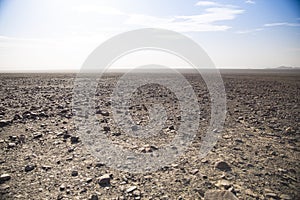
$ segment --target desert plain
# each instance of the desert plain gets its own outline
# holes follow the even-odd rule
[[[106,165],[105,161],[98,159],[92,154],[84,143],[74,124],[72,104],[74,81],[77,74],[33,73],[24,73],[20,74],[6,73],[0,74],[0,190],[0,199],[93,199],[150,199],[154,200],[183,199],[300,199],[300,133],[299,126],[300,70],[273,70],[221,70],[226,93],[227,110],[225,123],[221,134],[215,146],[204,158],[199,159],[198,152],[202,137],[209,123],[210,117],[210,97],[204,82],[199,74],[185,73],[184,75],[193,88],[198,98],[201,112],[199,127],[197,135],[184,154],[178,156],[174,162],[153,172],[139,173],[132,173],[118,170]],[[126,149],[145,154],[155,152],[174,137],[180,123],[180,112],[173,92],[155,85],[149,85],[134,94],[130,113],[135,122],[140,125],[147,124],[147,107],[143,104],[154,95],[165,106],[168,116],[166,124],[159,132],[157,137],[142,140],[130,137],[115,124],[110,105],[109,98],[121,74],[112,73],[104,76],[97,89],[95,97],[96,104],[95,111],[99,126],[108,139]]]

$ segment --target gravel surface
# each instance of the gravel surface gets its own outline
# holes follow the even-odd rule
[[[226,120],[222,134],[212,151],[203,160],[198,157],[200,142],[210,120],[210,97],[203,80],[195,74],[184,74],[198,96],[201,107],[201,119],[197,136],[184,155],[179,156],[172,164],[163,167],[156,172],[140,174],[119,171],[109,167],[102,161],[93,156],[84,145],[74,126],[72,110],[72,91],[75,74],[0,74],[0,187],[0,199],[143,199],[293,199],[300,199],[299,188],[300,171],[299,166],[300,151],[299,122],[300,77],[299,71],[292,73],[274,72],[268,73],[242,72],[226,72],[222,74],[227,96],[227,109]],[[144,90],[135,92],[130,113],[137,124],[147,124],[147,107],[143,106],[152,94],[165,106],[168,116],[167,122],[157,137],[144,140],[129,137],[114,123],[108,99],[119,77],[119,74],[107,74],[98,87],[96,98],[96,115],[103,132],[116,144],[136,152],[151,153],[161,148],[173,138],[180,123],[180,114],[174,94],[168,89],[153,85],[144,86]]]

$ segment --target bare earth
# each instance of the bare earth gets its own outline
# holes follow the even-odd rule
[[[213,149],[203,160],[198,158],[200,142],[210,119],[210,98],[204,82],[197,74],[184,74],[198,96],[201,107],[201,120],[197,137],[184,154],[177,158],[175,162],[153,173],[135,174],[116,170],[105,165],[105,161],[97,160],[83,143],[74,126],[72,108],[73,83],[75,75],[69,74],[0,74],[0,178],[0,199],[150,199],[213,199],[208,195],[209,191],[230,191],[229,199],[300,199],[300,167],[300,132],[299,127],[300,71],[273,71],[228,71],[222,72],[227,98],[227,115],[222,135]],[[117,74],[108,74],[97,90],[96,101],[96,113],[101,129],[114,143],[136,152],[148,153],[156,151],[169,141],[176,133],[180,124],[180,115],[174,94],[165,88],[155,88],[159,86],[145,86],[144,90],[136,92],[131,109],[131,115],[136,122],[142,125],[147,123],[147,108],[142,104],[154,95],[163,103],[168,113],[168,121],[157,137],[142,141],[128,136],[114,124],[110,108],[109,97],[119,77]]]

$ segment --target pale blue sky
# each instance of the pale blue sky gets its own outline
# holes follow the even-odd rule
[[[285,0],[231,0],[217,1],[181,0],[112,0],[108,1],[90,0],[85,1],[73,0],[0,0],[0,70],[39,70],[78,69],[92,50],[107,39],[119,33],[145,27],[170,29],[186,35],[194,40],[205,49],[218,68],[253,68],[276,67],[283,65],[300,67],[300,5],[299,1]],[[122,64],[129,66],[134,59],[132,55],[132,59],[125,59]],[[158,60],[168,60],[166,55],[157,55]],[[142,59],[143,55],[138,56]]]

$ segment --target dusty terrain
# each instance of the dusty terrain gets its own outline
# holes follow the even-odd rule
[[[0,199],[149,199],[204,199],[205,193],[212,190],[228,190],[239,199],[300,199],[299,185],[300,177],[299,159],[300,153],[299,107],[300,91],[300,71],[289,72],[279,71],[242,71],[238,72],[224,71],[223,76],[227,98],[227,115],[222,135],[213,149],[204,159],[199,160],[197,152],[201,138],[209,121],[210,105],[208,92],[200,76],[189,74],[185,75],[198,96],[202,115],[197,137],[184,155],[178,157],[175,162],[153,173],[137,174],[119,171],[108,167],[104,162],[94,157],[83,144],[74,126],[72,112],[72,94],[74,75],[68,74],[0,74],[0,81],[0,183]],[[158,90],[150,87],[146,90],[155,93],[159,91],[163,93],[161,100],[168,109],[169,120],[157,138],[146,142],[131,139],[115,125],[112,119],[108,98],[119,76],[111,74],[106,76],[97,91],[97,117],[108,138],[125,148],[145,153],[154,151],[172,138],[180,120],[173,94],[167,90]],[[133,118],[140,124],[146,123],[147,109],[140,103],[133,103],[131,110]]]

